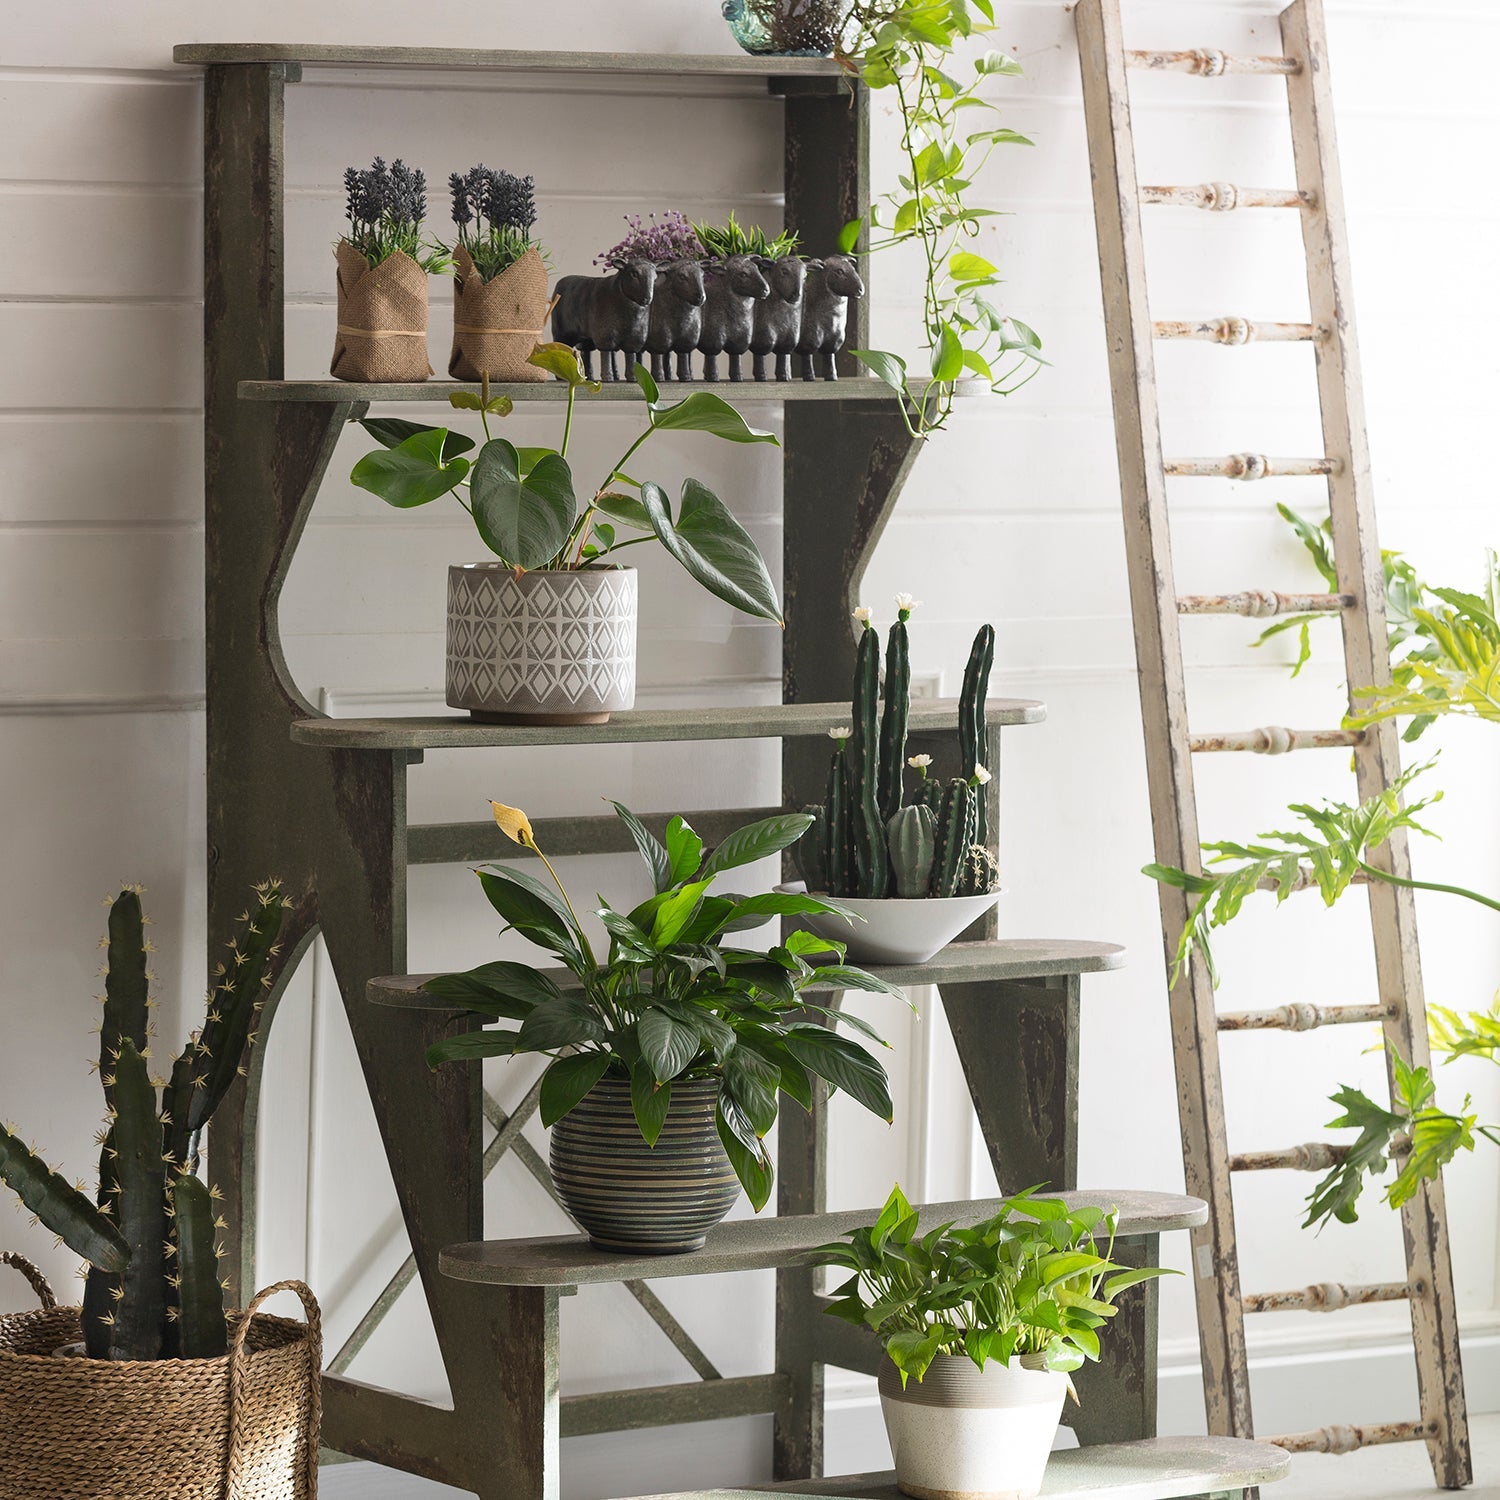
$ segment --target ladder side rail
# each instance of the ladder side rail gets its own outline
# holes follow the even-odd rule
[[[1172,574],[1165,471],[1154,375],[1154,326],[1148,305],[1138,187],[1118,0],[1081,0],[1074,13],[1080,46],[1119,465],[1156,859],[1196,870],[1199,848],[1180,633]],[[1212,985],[1204,962],[1198,956],[1169,996],[1187,1191],[1210,1203],[1209,1222],[1192,1232],[1192,1260],[1209,1431],[1247,1437],[1251,1430],[1250,1398]],[[1163,885],[1160,890],[1164,943],[1169,964],[1190,911],[1186,894]]]
[[[1352,282],[1341,175],[1339,169],[1322,0],[1295,0],[1280,17],[1284,47],[1305,64],[1287,83],[1298,184],[1317,204],[1302,214],[1312,321],[1329,331],[1315,346],[1325,453],[1341,461],[1328,480],[1334,549],[1341,590],[1356,595],[1356,607],[1342,614],[1346,675],[1351,689],[1390,681],[1383,574],[1374,511],[1370,461],[1352,303]],[[1410,1301],[1422,1413],[1436,1479],[1447,1488],[1469,1483],[1472,1478],[1452,1270],[1443,1187],[1440,1181],[1426,1186],[1401,1210],[1409,1279],[1421,1292]],[[1413,892],[1373,880],[1368,884],[1380,1000],[1392,1007],[1383,1034],[1413,1066],[1427,1066],[1430,1058]],[[1381,793],[1400,773],[1399,739],[1393,721],[1376,725],[1354,751],[1360,799]],[[1411,873],[1406,832],[1399,830],[1371,861],[1405,877]]]

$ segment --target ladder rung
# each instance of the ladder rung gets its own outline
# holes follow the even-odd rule
[[[1246,1294],[1242,1300],[1246,1313],[1291,1311],[1336,1312],[1355,1306],[1406,1300],[1417,1294],[1415,1289],[1409,1282],[1396,1283],[1351,1285],[1329,1282],[1291,1290]]]
[[[1222,1012],[1217,1017],[1219,1031],[1281,1030],[1307,1031],[1333,1025],[1381,1023],[1392,1015],[1391,1007],[1376,1005],[1320,1006],[1306,1003],[1295,1003],[1272,1009],[1253,1011]]]
[[[1260,590],[1251,590],[1232,594],[1198,595],[1182,595],[1177,598],[1178,613],[1184,615],[1236,615],[1259,618],[1283,614],[1324,613],[1333,614],[1354,607],[1356,601],[1352,594],[1294,594]]]
[[[1166,459],[1163,465],[1168,477],[1223,477],[1246,481],[1274,478],[1334,475],[1339,472],[1339,460],[1329,457],[1286,458],[1270,457],[1263,454],[1242,453],[1218,457],[1195,457]]]
[[[1437,1436],[1436,1423],[1417,1421],[1354,1426],[1337,1425],[1310,1431],[1257,1439],[1293,1452],[1315,1452],[1333,1454],[1347,1454],[1364,1447],[1412,1441],[1422,1441]]]
[[[1347,1145],[1319,1142],[1312,1142],[1281,1150],[1233,1154],[1229,1160],[1230,1172],[1283,1170],[1316,1172],[1325,1172],[1342,1162],[1350,1149]]]
[[[1177,320],[1158,321],[1153,324],[1155,337],[1164,340],[1189,340],[1215,342],[1226,345],[1242,345],[1252,342],[1314,341],[1322,332],[1312,323],[1253,321],[1238,317],[1227,316],[1221,318],[1195,321]]]
[[[1350,747],[1362,744],[1365,739],[1365,731],[1340,729],[1318,730],[1296,730],[1278,726],[1268,726],[1249,730],[1190,736],[1190,749],[1196,753],[1246,752],[1260,754],[1280,754],[1304,749]]]
[[[1226,212],[1250,208],[1309,209],[1316,206],[1315,194],[1295,189],[1267,189],[1243,187],[1225,181],[1193,185],[1142,185],[1139,190],[1141,204],[1151,206],[1183,206],[1218,212]]]
[[[1151,50],[1126,50],[1125,57],[1127,67],[1142,70],[1194,74],[1207,77],[1215,77],[1227,74],[1291,75],[1301,73],[1302,65],[1299,59],[1283,56],[1230,55],[1216,49],[1203,48],[1199,49],[1169,51]]]

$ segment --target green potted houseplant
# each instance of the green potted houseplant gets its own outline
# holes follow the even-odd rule
[[[478,411],[486,441],[471,459],[474,442],[462,433],[391,418],[358,418],[362,428],[382,445],[356,463],[350,479],[396,508],[411,509],[452,494],[469,514],[495,561],[451,566],[448,581],[446,702],[486,722],[598,724],[634,704],[638,575],[619,558],[626,548],[657,541],[702,587],[743,612],[781,623],[781,611],[768,570],[752,539],[717,496],[696,478],[686,479],[676,508],[661,485],[632,478],[626,470],[643,444],[658,432],[695,431],[738,443],[777,443],[773,434],[750,427],[734,407],[712,392],[700,391],[668,406],[643,365],[633,372],[646,401],[646,427],[580,502],[568,454],[576,399],[581,388],[598,393],[599,384],[586,378],[574,349],[553,342],[534,347],[528,362],[567,384],[566,410],[558,449],[517,447],[490,430],[490,418],[510,415],[514,403],[504,394],[453,392],[453,408]]]
[[[4,1257],[30,1278],[43,1303],[41,1311],[0,1316],[0,1495],[92,1500],[104,1495],[190,1495],[230,1500],[226,1474],[239,1474],[234,1493],[297,1500],[315,1494],[319,1442],[317,1388],[321,1365],[316,1304],[300,1283],[269,1288],[242,1313],[227,1316],[219,1277],[215,1191],[199,1177],[201,1133],[244,1065],[265,993],[280,963],[279,931],[288,902],[274,881],[257,888],[208,997],[206,1016],[163,1081],[151,1077],[150,955],[138,887],[122,890],[110,906],[98,1063],[105,1104],[97,1197],[90,1198],[51,1169],[8,1127],[0,1127],[0,1180],[88,1266],[82,1308],[59,1308],[38,1272],[19,1256]],[[283,1288],[297,1291],[308,1312],[308,1326],[257,1313],[262,1298]]]
[[[816,826],[796,851],[807,889],[832,897],[844,910],[808,915],[804,920],[815,932],[846,942],[852,956],[867,963],[923,964],[994,905],[999,890],[997,861],[988,846],[986,697],[993,656],[994,630],[987,624],[977,633],[964,676],[960,700],[958,741],[960,774],[943,785],[931,775],[931,755],[906,755],[910,675],[907,624],[917,603],[902,593],[886,644],[883,701],[880,677],[880,636],[865,605],[855,611],[861,626],[853,684],[851,724],[828,729],[834,744],[824,804],[809,808]]]
[[[995,1216],[966,1229],[947,1224],[921,1229],[917,1212],[896,1187],[876,1221],[817,1251],[816,1262],[852,1272],[836,1290],[827,1312],[875,1333],[886,1353],[878,1376],[881,1400],[901,1492],[925,1500],[1031,1500],[1039,1491],[1073,1370],[1100,1356],[1100,1335],[1125,1289],[1168,1273],[1160,1268],[1126,1268],[1111,1261],[1116,1215],[1096,1207],[1070,1208],[1061,1200],[1022,1193],[1003,1200]]]
[[[551,1129],[551,1167],[562,1201],[598,1246],[621,1252],[656,1254],[695,1250],[744,1188],[757,1212],[770,1196],[774,1172],[763,1138],[775,1123],[782,1095],[808,1109],[819,1078],[889,1122],[893,1111],[884,1068],[864,1047],[833,1030],[839,1022],[885,1046],[860,1018],[819,1007],[802,993],[815,978],[849,989],[901,994],[868,972],[842,964],[842,945],[802,932],[762,952],[731,946],[727,935],[777,917],[829,910],[833,904],[805,896],[720,894],[710,889],[721,874],[780,852],[801,837],[813,820],[799,813],[773,817],[732,832],[711,852],[683,818],[673,817],[661,842],[625,806],[614,804],[650,870],[655,894],[626,912],[601,900],[595,913],[609,934],[609,951],[598,957],[567,893],[535,840],[525,812],[496,803],[493,814],[506,835],[541,859],[551,887],[518,869],[496,866],[477,871],[486,896],[508,925],[561,962],[563,972],[507,961],[430,979],[423,988],[473,1016],[517,1025],[460,1033],[430,1047],[430,1065],[531,1053],[550,1056],[540,1095],[541,1118]],[[815,970],[808,958],[830,956],[836,961]]]

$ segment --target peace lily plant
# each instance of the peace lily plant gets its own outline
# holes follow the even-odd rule
[[[885,1069],[866,1048],[833,1029],[841,1025],[884,1047],[879,1035],[859,1017],[818,1005],[804,992],[813,983],[901,996],[885,980],[843,963],[843,945],[802,931],[763,952],[726,943],[728,936],[778,917],[839,911],[832,901],[783,893],[736,895],[712,890],[720,876],[791,847],[813,823],[808,815],[787,813],[729,833],[712,851],[681,816],[672,817],[659,841],[627,807],[612,803],[649,869],[654,894],[625,911],[599,897],[593,912],[608,933],[608,952],[597,954],[573,901],[539,845],[524,811],[494,802],[494,817],[506,836],[541,860],[549,885],[514,867],[491,866],[477,872],[484,894],[507,925],[560,962],[565,973],[503,960],[426,981],[425,990],[488,1022],[514,1023],[455,1035],[428,1048],[429,1064],[536,1053],[551,1059],[541,1080],[540,1113],[545,1126],[561,1123],[602,1084],[621,1083],[622,1113],[646,1148],[658,1146],[678,1095],[706,1080],[710,1097],[706,1127],[757,1211],[769,1200],[774,1170],[763,1139],[776,1121],[782,1095],[809,1109],[818,1078],[889,1122],[894,1114]],[[586,1205],[560,1181],[564,1200],[587,1228]],[[639,1197],[652,1191],[648,1170]],[[815,969],[810,958],[833,959]]]

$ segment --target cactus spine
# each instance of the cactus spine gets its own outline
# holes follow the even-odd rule
[[[888,822],[902,805],[910,684],[909,652],[906,622],[910,610],[902,608],[887,637],[883,711],[880,732],[878,805],[881,817]]]
[[[86,1351],[95,1358],[150,1359],[178,1352],[202,1358],[225,1352],[225,1325],[214,1254],[211,1194],[191,1173],[197,1136],[239,1071],[281,951],[277,941],[287,903],[275,882],[267,882],[242,920],[209,998],[205,1023],[178,1058],[161,1099],[148,1070],[149,956],[138,890],[123,890],[111,905],[100,1059],[101,1079],[111,1122],[103,1143],[97,1204],[55,1174],[11,1132],[0,1127],[0,1179],[91,1268],[85,1293],[84,1324]]]
[[[938,820],[930,892],[933,897],[952,897],[956,892],[963,858],[973,840],[974,818],[972,789],[963,778],[953,778],[946,787]]]
[[[959,741],[961,774],[965,780],[972,780],[978,766],[988,766],[988,736],[985,718],[985,707],[994,649],[994,629],[985,623],[976,634],[964,675],[959,708]],[[982,786],[976,789],[976,828],[974,841],[989,846],[987,794]]]
[[[936,846],[936,819],[931,809],[924,804],[914,804],[898,809],[887,824],[887,839],[897,896],[906,900],[927,897],[931,880]]]
[[[877,727],[879,684],[879,634],[866,622],[858,645],[853,700],[853,731],[849,748],[849,774],[854,853],[858,883],[857,896],[879,898],[889,895],[890,871],[885,842],[885,828],[879,805],[880,746]]]
[[[964,855],[956,893],[963,896],[989,895],[998,889],[999,874],[997,860],[989,849],[978,843],[972,843]]]

